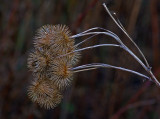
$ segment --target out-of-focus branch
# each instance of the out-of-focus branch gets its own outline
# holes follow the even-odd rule
[[[153,65],[155,70],[159,64],[159,52],[160,50],[158,44],[159,46],[159,40],[158,42],[159,38],[159,28],[158,15],[157,8],[156,6],[158,1],[156,0],[152,0],[149,2],[151,2],[150,6],[151,14],[151,21],[152,35],[152,39],[153,53]]]
[[[136,102],[128,105],[123,108],[120,112],[110,118],[113,119],[118,119],[120,115],[121,114],[130,109],[137,108],[138,107],[145,106],[152,105],[156,103],[156,100],[154,99],[150,99],[152,100],[148,100]]]
[[[129,23],[127,29],[127,31],[129,34],[132,33],[135,27],[135,26],[137,19],[140,8],[142,0],[135,0],[134,3],[131,14],[129,19]]]

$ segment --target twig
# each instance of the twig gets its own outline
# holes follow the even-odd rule
[[[126,105],[125,105],[119,109],[116,113],[112,115],[111,119],[117,119],[120,115],[126,111],[128,106],[132,103],[136,101],[139,97],[140,96],[141,96],[143,92],[147,89],[147,86],[148,88],[151,83],[148,81],[139,89],[140,90],[127,101]]]
[[[103,5],[107,12],[110,16],[112,19],[116,24],[127,36],[129,38],[139,51],[143,57],[144,61],[145,60],[146,65],[128,48],[116,34],[108,30],[98,27],[92,28],[78,34],[71,36],[71,38],[76,38],[89,35],[94,35],[92,36],[87,39],[86,39],[78,44],[79,45],[83,43],[89,39],[96,35],[103,34],[111,37],[115,39],[119,44],[120,45],[112,44],[101,44],[88,47],[76,50],[73,52],[76,52],[84,50],[93,48],[103,46],[114,46],[118,47],[117,46],[123,49],[131,55],[143,68],[147,71],[151,78],[153,82],[155,82],[160,88],[160,84],[159,82],[153,74],[151,70],[151,68],[148,63],[145,57],[141,51],[135,43],[128,34],[124,28],[121,24],[117,22],[111,14],[109,10],[105,4],[105,2]],[[102,32],[96,31],[94,32],[90,32],[93,30],[97,30],[97,29],[101,30],[105,30]],[[60,57],[65,56],[71,53],[74,53],[72,52],[59,56],[57,57]]]
[[[72,36],[72,38],[80,37],[83,36],[97,34],[102,34],[107,35],[112,37],[121,45],[123,49],[129,53],[129,54],[135,58],[138,63],[139,61],[139,64],[141,64],[143,68],[147,71],[149,70],[148,67],[146,67],[144,63],[129,49],[120,39],[119,37],[112,32],[111,31],[109,32],[92,32],[84,33],[83,35],[83,32],[79,34]]]
[[[77,67],[70,69],[77,72],[78,69],[80,71],[78,72],[83,71],[82,69],[86,70],[90,70],[88,69],[92,70],[92,68],[103,68],[101,67],[106,68],[112,68],[117,69],[128,72],[135,74],[142,77],[150,80],[150,78],[138,72],[128,69],[124,68],[111,65],[107,64],[99,63],[91,63],[93,64],[89,64],[78,66]]]
[[[104,2],[103,5],[105,9],[112,19],[116,24],[124,33],[129,39],[131,42],[132,40],[132,42],[136,47],[142,56],[145,61],[145,62],[147,66],[147,69],[146,66],[141,62],[143,61],[139,60],[140,59],[135,57],[136,55],[130,50],[129,50],[130,49],[126,47],[125,51],[126,50],[128,50],[130,54],[137,60],[137,63],[138,61],[149,74],[152,78],[153,82],[155,82],[160,88],[160,83],[159,82],[153,74],[149,65],[144,55],[135,43],[125,30],[123,30],[123,29],[114,18],[111,14],[109,10],[105,4]]]
[[[99,45],[95,45],[87,47],[86,47],[79,49],[73,51],[62,55],[55,57],[58,58],[63,57],[73,53],[78,52],[85,50],[94,48],[107,46],[108,47],[118,47],[122,48],[122,46],[121,45],[113,44],[97,44]]]
[[[104,2],[103,5],[105,9],[109,15],[116,24],[124,33],[135,46],[138,50],[139,52],[142,56],[148,68],[149,67],[150,67],[147,60],[146,59],[144,55],[137,45],[136,44],[129,35],[124,28],[125,27],[121,27],[122,23],[121,26],[115,19],[112,15],[109,10],[105,4]]]
[[[156,69],[159,64],[159,55],[160,57],[159,53],[160,49],[159,48],[159,42],[160,44],[159,39],[159,30],[160,32],[159,25],[159,19],[158,21],[159,17],[158,14],[158,10],[156,6],[157,6],[158,1],[157,0],[153,0],[149,3],[152,3],[150,4],[151,18],[151,24],[152,38],[153,53],[153,62],[154,70]]]
[[[116,115],[112,116],[111,119],[118,119],[118,118],[120,115],[121,114],[128,110],[129,109],[135,108],[143,106],[152,105],[156,103],[156,100],[154,99],[149,100],[141,101],[130,104],[126,106],[124,106],[126,107],[122,109],[121,112]]]

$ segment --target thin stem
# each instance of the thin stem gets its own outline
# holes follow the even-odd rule
[[[104,7],[112,19],[116,24],[125,34],[134,45],[135,45],[139,52],[142,56],[146,64],[146,65],[128,48],[121,40],[117,35],[110,31],[99,27],[92,28],[85,31],[81,33],[71,36],[71,38],[75,38],[89,35],[97,35],[102,34],[107,35],[113,38],[120,44],[119,46],[129,53],[144,69],[148,72],[152,79],[152,81],[154,81],[160,88],[160,84],[159,82],[153,74],[149,65],[145,57],[141,51],[135,43],[127,33],[123,26],[120,22],[120,21],[117,22],[114,17],[113,17],[108,9],[104,3],[103,5]],[[93,30],[98,30],[97,29],[103,30],[106,32],[89,32]],[[81,42],[80,43],[80,44],[85,42],[92,37],[89,37],[89,38]],[[91,48],[82,48],[82,50],[89,49]],[[75,51],[81,51],[81,49],[77,50]],[[68,53],[64,55],[70,54],[71,53]]]
[[[160,83],[159,82],[151,71],[152,70],[149,71],[148,69],[148,72],[152,78],[153,79],[153,83],[154,81],[160,88]]]
[[[98,34],[94,34],[96,35],[93,35],[89,37],[86,39],[85,39],[74,46],[75,47],[77,47],[88,40],[94,37],[95,36],[99,35]]]
[[[129,35],[126,31],[126,29],[125,31],[123,26],[122,28],[122,24],[119,24],[112,15],[109,10],[105,4],[104,2],[103,5],[105,9],[109,15],[115,23],[124,33],[135,46],[136,47],[143,58],[148,68],[150,67],[147,60],[146,59],[144,55],[137,45],[136,44]],[[119,20],[119,22],[120,22],[120,21]]]
[[[115,12],[111,15],[113,16],[114,15],[113,19],[114,17],[114,20],[116,16],[116,20],[114,21],[118,21],[117,22],[126,33],[127,31],[126,30],[118,18]],[[127,34],[128,34],[128,33],[127,32]]]
[[[98,34],[102,34],[110,36],[114,38],[115,40],[121,44],[122,48],[135,58],[137,62],[139,62],[146,71],[148,71],[148,67],[146,67],[142,61],[128,48],[120,39],[118,36],[112,33],[106,32],[90,32],[83,34],[78,34],[73,36],[78,37],[89,35]]]
[[[120,70],[132,73],[147,79],[152,80],[147,76],[145,75],[135,71],[121,67],[119,67],[107,64],[99,63],[91,63],[93,64],[88,64],[75,67],[70,70],[73,70],[75,72],[80,72],[86,70],[91,70],[95,68],[102,68],[100,67],[107,68],[111,68]]]
[[[114,44],[98,44],[100,45],[95,45],[87,47],[86,47],[79,49],[78,49],[73,52],[76,52],[83,51],[83,50],[95,48],[100,47],[108,46],[111,47],[109,46],[116,47],[122,47],[120,45]]]
[[[99,27],[95,27],[91,28],[78,34],[71,36],[71,38],[74,38],[84,36],[82,35],[90,31],[97,30],[102,30],[112,34],[113,35],[117,37],[118,37],[116,34],[106,29]],[[94,37],[95,36],[99,35],[100,34],[96,34],[89,37],[90,38],[85,39],[79,43],[74,46],[75,47],[79,46],[80,45],[90,39]]]
[[[80,33],[78,34],[83,34],[93,30],[101,30],[109,32],[109,30],[99,27],[94,27],[92,28],[91,28],[87,30]]]
[[[87,68],[89,69],[85,69],[77,70],[73,71],[74,73],[79,72],[91,70],[98,69],[96,68]]]
[[[149,74],[152,78],[155,83],[160,87],[160,83],[159,82],[153,74],[150,69],[151,68],[146,67],[146,66],[133,52],[124,44],[123,43],[118,36],[108,32],[87,32],[89,33],[81,34],[74,35],[74,37],[79,37],[89,35],[98,34],[102,34],[110,36],[114,38],[115,39],[117,39],[115,40],[121,44],[121,46],[120,44],[121,48],[122,48],[126,51],[132,56],[133,56],[134,59],[140,64],[141,64],[141,65]]]
[[[142,61],[133,53],[130,49],[126,47],[121,47],[126,51],[132,56],[133,56],[134,60],[135,58],[138,63],[139,61],[139,65],[140,63],[142,67],[147,71],[148,71],[148,67],[146,67]]]
[[[127,33],[123,26],[118,19],[118,23],[112,15],[109,10],[106,6],[107,5],[103,4],[104,7],[112,19],[116,24],[125,34],[129,39],[136,47],[139,51],[145,61],[146,65],[127,47],[121,40],[117,35],[110,31],[99,27],[92,28],[85,31],[81,33],[71,36],[71,38],[75,38],[89,35],[94,35],[90,37],[81,42],[76,45],[75,46],[75,47],[85,42],[93,37],[97,35],[102,34],[109,36],[115,39],[120,45],[112,44],[101,44],[88,47],[87,47],[80,49],[74,51],[57,57],[62,57],[70,54],[76,52],[82,51],[88,49],[104,46],[114,46],[122,48],[132,56],[144,69],[148,72],[152,79],[152,81],[154,81],[160,88],[160,84],[159,82],[153,74],[145,57],[141,51],[135,43]],[[114,68],[130,72],[134,73],[140,76],[144,77],[144,75],[142,75],[139,73],[128,69],[126,70],[125,68],[117,67],[109,65],[107,65],[107,67],[112,68]],[[102,30],[106,31],[104,32],[91,32],[89,31],[95,30],[99,30],[97,29]],[[106,65],[102,65],[103,64],[99,65],[95,65],[95,67],[106,67]],[[78,71],[91,70],[92,68],[90,69],[89,67],[92,67],[87,65],[86,68],[88,67],[89,69],[86,69],[80,70]],[[149,79],[151,78],[146,77]]]
[[[115,47],[121,47],[119,48],[123,47],[121,45],[113,44],[98,44],[100,45],[95,45],[87,47],[86,47],[79,49],[73,51],[62,55],[58,56],[58,58],[66,56],[73,53],[78,52],[85,50],[94,48],[107,46],[112,47],[110,46]]]
[[[121,39],[117,36],[117,35],[112,32],[108,30],[105,32],[96,32],[98,31],[94,32],[86,32],[82,33],[84,32],[71,36],[71,38],[75,38],[89,35],[95,35],[104,34],[114,38],[117,40]],[[89,31],[94,29],[88,29],[90,30],[86,30]]]
[[[111,32],[90,32],[77,34],[72,36],[71,38],[75,38],[89,35],[93,35],[98,34],[96,35],[103,34],[109,36],[115,39],[119,42],[121,42],[119,37],[115,34],[110,31]]]

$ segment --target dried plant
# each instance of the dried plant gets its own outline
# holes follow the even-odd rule
[[[60,92],[56,86],[53,82],[47,79],[40,78],[38,79],[34,79],[36,80],[32,81],[31,85],[28,90],[28,94],[32,101],[37,102],[39,105],[40,103],[40,106],[47,108],[47,109],[55,107],[55,106],[61,102],[62,96]]]
[[[35,38],[34,47],[36,48],[30,54],[28,58],[28,67],[33,73],[35,80],[32,81],[30,86],[28,90],[29,97],[30,97],[32,101],[36,102],[43,106],[47,108],[51,108],[55,107],[56,104],[60,103],[62,96],[61,94],[62,90],[70,84],[72,79],[73,71],[71,70],[76,63],[78,62],[79,58],[79,53],[77,52],[73,52],[76,48],[74,46],[74,39],[70,37],[70,32],[66,26],[58,25],[55,26],[51,25],[46,25],[39,29]],[[70,54],[63,57],[58,57],[60,56],[67,53],[71,53]]]
[[[145,57],[141,51],[135,43],[127,33],[123,26],[119,21],[115,19],[108,9],[104,3],[103,5],[105,9],[112,19],[116,24],[124,33],[135,46],[144,59],[145,63],[144,63],[128,48],[116,34],[110,31],[103,28],[97,27],[89,29],[81,33],[71,36],[71,32],[69,31],[68,27],[61,25],[46,25],[39,29],[36,35],[34,43],[35,50],[29,55],[28,62],[28,68],[32,71],[35,78],[31,83],[31,85],[28,90],[31,100],[38,103],[42,106],[48,108],[53,108],[60,103],[62,97],[61,92],[72,82],[72,78],[74,73],[88,70],[96,69],[101,67],[106,68],[112,68],[130,72],[137,75],[154,82],[160,87],[160,84],[153,74],[149,65]],[[107,64],[99,63],[95,63],[87,64],[75,67],[80,58],[80,51],[81,51],[98,47],[103,47],[105,46],[118,47],[126,51],[148,72],[149,76],[140,73],[132,70],[128,69]],[[105,35],[109,36],[113,38],[117,41],[117,44],[100,44],[82,48],[78,50],[78,46],[97,35]],[[90,36],[77,44],[75,44],[74,39],[80,37],[85,36]]]

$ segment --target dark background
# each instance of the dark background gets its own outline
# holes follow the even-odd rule
[[[27,87],[32,78],[32,74],[28,70],[26,66],[28,54],[33,47],[33,37],[37,29],[42,26],[48,24],[65,24],[70,27],[73,34],[79,33],[90,28],[98,26],[108,29],[114,32],[134,51],[136,55],[140,56],[136,49],[118,27],[113,22],[103,8],[102,3],[105,2],[111,11],[116,12],[117,16],[133,39],[137,44],[145,55],[148,60],[157,79],[160,80],[160,45],[159,41],[160,37],[160,1],[156,0],[51,0],[0,0],[0,119],[152,119],[160,119],[160,88],[153,83],[142,79],[141,77],[128,73],[112,69],[101,69],[77,73],[74,78],[72,85],[69,89],[65,91],[62,103],[54,109],[49,110],[45,110],[29,100],[27,94]],[[144,69],[130,56],[122,50],[118,48],[104,47],[83,51],[81,60],[79,65],[96,62],[101,62],[124,67],[138,71],[147,75]],[[112,38],[100,35],[80,46],[83,47],[101,43],[114,43]],[[86,37],[80,39],[76,39],[76,42],[79,42]]]

